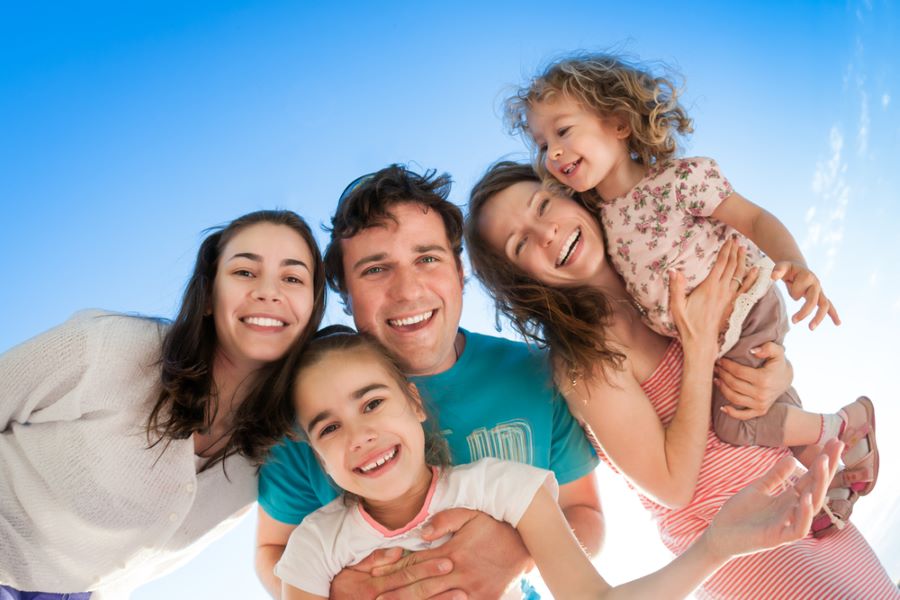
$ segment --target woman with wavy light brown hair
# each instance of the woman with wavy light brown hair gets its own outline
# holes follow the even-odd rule
[[[82,311],[63,324],[0,355],[0,378],[4,383],[0,420],[0,516],[0,598],[105,598],[125,596],[132,588],[179,565],[230,528],[256,499],[256,469],[268,449],[293,427],[293,411],[289,400],[268,393],[284,361],[302,350],[324,312],[324,277],[320,254],[307,223],[290,211],[261,211],[245,215],[205,237],[178,314],[172,322],[97,311]]]
[[[680,555],[701,535],[726,500],[785,456],[790,456],[789,449],[730,445],[720,440],[710,426],[711,392],[720,332],[735,297],[753,285],[753,275],[745,266],[744,250],[731,240],[725,242],[708,276],[686,297],[686,279],[677,271],[670,271],[670,308],[681,342],[662,336],[644,324],[640,307],[632,299],[621,276],[611,267],[598,215],[571,197],[544,183],[531,166],[502,161],[492,166],[472,191],[466,226],[466,243],[474,271],[494,298],[498,308],[525,338],[550,349],[555,365],[555,378],[572,412],[596,439],[600,457],[626,476],[657,523],[664,545]],[[766,597],[814,598],[831,597],[895,598],[898,592],[871,549],[852,524],[820,540],[810,536],[780,548],[732,560],[705,582],[696,594],[703,598]],[[773,353],[782,361],[770,342],[759,355]],[[774,388],[787,388],[787,379]]]

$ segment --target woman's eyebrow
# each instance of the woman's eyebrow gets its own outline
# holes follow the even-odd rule
[[[262,262],[263,260],[262,256],[249,252],[239,252],[227,260],[230,261],[240,258],[244,258],[256,262]],[[281,261],[281,266],[303,266],[307,271],[311,271],[309,267],[303,260],[292,258],[286,258]]]

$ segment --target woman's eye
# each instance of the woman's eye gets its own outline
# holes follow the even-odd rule
[[[523,237],[516,245],[514,251],[515,256],[519,256],[519,255],[524,247],[527,240],[527,237]]]
[[[384,400],[381,398],[376,398],[371,400],[365,404],[364,408],[364,412],[370,412],[374,410],[383,403]]]
[[[254,274],[250,271],[245,269],[239,269],[235,271],[234,270],[234,275],[236,275],[240,277],[252,277],[253,275]]]
[[[544,215],[548,207],[550,202],[549,198],[545,198],[540,202],[538,212],[539,215]]]
[[[283,279],[288,283],[295,284],[302,284],[303,282],[304,281],[300,278],[295,276],[287,276]]]

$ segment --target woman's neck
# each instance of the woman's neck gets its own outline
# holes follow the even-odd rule
[[[247,393],[249,384],[256,369],[249,367],[242,367],[222,354],[217,352],[213,360],[212,373],[212,383],[210,395],[207,399],[207,421],[203,432],[194,434],[195,453],[202,456],[212,456],[228,441],[228,434],[232,426],[234,415]]]
[[[595,188],[596,193],[602,198],[606,200],[611,200],[625,195],[643,179],[647,171],[646,167],[636,162],[626,155],[611,170],[607,177],[602,180]]]
[[[422,509],[427,498],[434,474],[431,467],[424,465],[420,476],[412,487],[399,497],[391,500],[383,501],[364,499],[362,501],[367,513],[376,521],[388,529],[393,530],[402,528],[414,519]]]

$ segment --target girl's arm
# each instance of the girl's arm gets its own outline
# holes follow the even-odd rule
[[[590,427],[610,459],[628,478],[663,505],[676,508],[687,504],[693,496],[704,452],[711,407],[712,374],[718,348],[719,322],[732,303],[736,288],[733,278],[743,276],[744,250],[730,240],[723,248],[707,279],[685,300],[683,278],[677,273],[670,274],[671,308],[684,346],[684,364],[679,405],[672,422],[665,428],[635,376],[629,358],[622,370],[609,369],[605,375],[578,382],[564,393],[573,414],[579,415]],[[625,349],[626,353],[641,351]]]
[[[292,586],[286,583],[282,582],[281,593],[281,600],[327,600],[327,598],[309,593]]]
[[[777,264],[771,278],[783,280],[792,298],[797,300],[802,297],[806,300],[800,310],[793,316],[792,321],[796,323],[802,320],[818,307],[816,314],[810,323],[810,329],[814,329],[828,314],[836,325],[841,323],[835,308],[824,294],[818,278],[810,271],[795,239],[785,226],[772,214],[734,192],[721,202],[710,216],[732,227],[751,240]]]
[[[554,597],[571,599],[658,598],[683,598],[734,555],[749,553],[801,539],[808,532],[813,516],[823,503],[828,482],[834,474],[841,445],[833,441],[804,476],[794,485],[788,484],[783,491],[775,495],[793,472],[793,459],[783,459],[764,475],[726,502],[708,529],[688,550],[661,569],[642,578],[612,588],[597,572],[577,543],[551,494],[542,486],[516,527]]]

